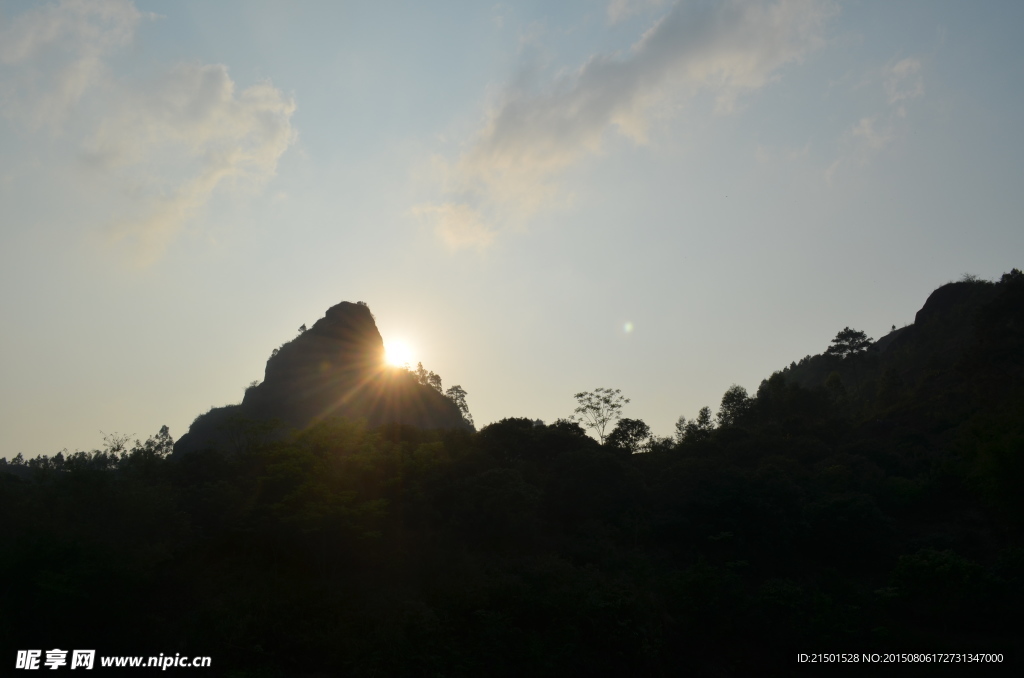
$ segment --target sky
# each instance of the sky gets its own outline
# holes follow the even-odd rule
[[[177,439],[201,412],[240,401],[247,384],[261,378],[269,354],[340,301],[366,301],[386,342],[405,342],[411,358],[465,389],[477,427],[511,416],[551,421],[573,414],[575,392],[616,387],[631,400],[622,413],[664,435],[737,383],[754,393],[763,378],[806,355],[820,353],[848,325],[877,338],[912,321],[932,289],[968,273],[990,280],[1024,263],[1024,42],[1024,2],[904,2],[576,0],[564,2],[158,2],[118,0],[0,1],[0,458],[94,449],[113,433],[144,439],[166,424]]]

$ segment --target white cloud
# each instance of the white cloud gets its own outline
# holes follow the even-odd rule
[[[911,58],[907,58],[886,69],[885,87],[890,105],[896,105],[895,114],[902,119],[907,116],[906,102],[924,95],[923,77],[919,74],[923,66],[919,60]]]
[[[426,217],[434,222],[436,235],[453,251],[472,248],[484,249],[491,245],[495,236],[494,231],[486,226],[481,214],[465,204],[447,202],[436,205],[423,205],[413,208],[413,213],[417,216]]]
[[[107,186],[118,217],[108,230],[115,240],[129,241],[143,261],[157,257],[183,226],[200,213],[217,189],[258,189],[275,174],[278,161],[297,136],[290,122],[295,102],[267,82],[238,91],[225,65],[192,63],[180,64],[129,83],[115,78],[107,68],[117,48],[129,43],[142,16],[131,3],[112,0],[90,3],[67,0],[29,11],[13,20],[10,30],[24,31],[15,43],[4,42],[0,57],[11,72],[12,88],[4,87],[3,111],[33,127],[43,123],[57,128],[74,113],[76,157],[96,183]]]
[[[831,184],[839,167],[851,161],[864,165],[874,155],[883,151],[899,139],[907,123],[908,107],[909,102],[924,95],[924,87],[921,60],[914,58],[905,58],[875,71],[860,87],[866,84],[878,91],[879,81],[885,96],[885,104],[881,106],[881,111],[873,115],[863,116],[844,132],[840,140],[840,155],[824,172],[825,181]]]
[[[923,96],[924,92],[924,85],[920,73],[922,65],[919,60],[912,58],[906,58],[889,67],[884,68],[884,84],[889,104],[895,104],[899,102]]]
[[[296,104],[268,83],[257,84],[238,92],[224,65],[180,64],[146,86],[124,93],[118,108],[110,111],[83,145],[81,157],[91,165],[123,177],[125,184],[143,181],[134,188],[142,205],[148,206],[129,219],[119,222],[112,231],[116,239],[133,239],[147,259],[157,255],[181,226],[197,214],[218,187],[258,188],[276,172],[277,162],[296,137],[290,122]]]
[[[57,127],[64,121],[86,92],[100,82],[104,74],[104,59],[115,50],[131,42],[137,26],[144,17],[128,0],[64,0],[58,4],[43,5],[15,17],[0,32],[0,63],[4,66],[0,102],[6,115],[21,119],[35,129],[41,126]]]
[[[880,130],[877,127],[877,117],[864,117],[851,130],[852,136],[858,138],[872,150],[880,150],[889,144],[893,137],[892,129]]]
[[[492,223],[491,230],[511,220],[522,220],[558,200],[557,178],[561,171],[601,151],[606,135],[614,131],[638,144],[646,143],[651,119],[668,101],[689,98],[703,89],[716,95],[718,113],[731,113],[739,97],[773,82],[782,66],[798,61],[823,43],[823,24],[832,12],[832,5],[815,0],[779,0],[775,2],[732,2],[696,5],[678,3],[635,42],[626,53],[595,54],[579,68],[542,83],[520,81],[506,91],[465,152],[448,164],[445,204],[453,201],[468,205]]]

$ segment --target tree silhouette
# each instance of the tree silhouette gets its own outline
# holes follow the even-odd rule
[[[723,395],[719,411],[717,415],[717,419],[719,427],[728,427],[735,426],[740,419],[749,411],[754,401],[748,395],[746,389],[738,385],[733,385]]]
[[[1018,648],[1024,537],[1024,461],[1019,453],[1024,405],[1024,276],[1014,273],[968,304],[933,303],[946,320],[904,335],[896,349],[846,360],[818,355],[765,379],[752,400],[739,385],[727,389],[716,419],[709,407],[677,426],[681,445],[650,437],[645,422],[617,416],[626,399],[610,388],[578,394],[580,419],[613,427],[603,445],[577,422],[506,418],[475,432],[327,418],[300,430],[264,428],[265,420],[231,419],[207,448],[176,452],[168,428],[130,447],[127,435],[106,435],[104,449],[0,461],[0,573],[5,583],[0,634],[12,646],[31,647],[47,634],[87,638],[82,644],[157,648],[169,638],[215,656],[238,675],[320,675],[330,665],[361,675],[439,675],[453,667],[507,666],[518,674],[722,674],[721,655],[738,676],[782,673],[764,659],[795,636],[813,645],[862,643],[883,627],[894,644],[912,641],[943,648],[963,643],[964,626],[996,647]],[[454,385],[444,394],[464,412],[465,391]],[[394,374],[406,388],[421,391],[411,370]],[[870,377],[860,394],[853,387],[858,369]],[[974,319],[974,339],[961,336],[962,321]],[[687,651],[696,631],[705,654]]]
[[[860,354],[866,351],[874,340],[868,336],[863,332],[846,327],[837,333],[836,337],[831,341],[831,346],[825,351],[826,355],[830,355],[837,356],[843,359],[851,356]]]
[[[460,385],[455,385],[445,390],[445,396],[457,405],[465,421],[472,426],[475,424],[469,410],[468,405],[466,401],[467,393]]]
[[[439,393],[445,394],[442,387],[442,380],[440,376],[432,371],[426,370],[421,362],[419,362],[416,369],[413,373],[420,384],[431,387]]]
[[[627,451],[631,454],[637,453],[648,443],[651,436],[650,427],[644,422],[638,419],[622,418],[607,438],[608,445]]]
[[[688,421],[684,417],[680,417],[676,424],[676,438],[679,443],[684,441],[691,442],[708,439],[714,429],[714,424],[710,408],[711,407],[705,406],[699,410],[698,415],[695,419]]]
[[[604,444],[606,437],[605,432],[608,424],[621,418],[621,410],[630,400],[621,395],[621,390],[600,387],[591,392],[580,392],[573,395],[580,405],[575,410],[571,420],[579,422],[585,427],[594,431],[600,442]]]

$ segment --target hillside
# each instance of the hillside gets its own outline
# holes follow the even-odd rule
[[[847,360],[825,354],[806,357],[781,371],[787,380],[809,389],[823,388],[833,372],[840,378],[844,391],[861,407],[874,413],[898,406],[899,401],[925,397],[926,392],[951,388],[976,388],[1000,371],[1004,377],[996,387],[1000,394],[1019,380],[1024,359],[1024,320],[1021,316],[1024,299],[1024,276],[1015,269],[998,283],[975,280],[948,283],[934,291],[917,313],[913,324],[893,331],[874,342],[864,354]]]
[[[213,440],[203,449],[173,456],[167,430],[134,446],[0,463],[0,537],[3,541],[0,635],[5,648],[96,647],[101,654],[179,653],[213,657],[213,676],[671,676],[820,675],[795,661],[798,652],[963,653],[959,662],[1012,664],[1024,650],[1024,407],[1024,276],[1015,270],[996,283],[965,281],[936,289],[911,325],[842,358],[827,354],[808,358],[766,379],[753,397],[731,388],[716,419],[702,419],[673,439],[645,439],[633,450],[615,441],[602,446],[571,420],[545,424],[513,416],[475,432],[463,425],[444,429],[326,417],[274,437],[261,438],[257,420],[248,446]],[[276,375],[292,358],[269,364],[266,383],[303,384]],[[934,675],[932,662],[902,665],[900,675]]]

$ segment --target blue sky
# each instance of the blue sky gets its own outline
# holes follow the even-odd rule
[[[574,392],[604,385],[632,398],[625,412],[667,436],[679,414],[690,417],[736,382],[752,392],[772,371],[822,349],[847,324],[876,337],[909,321],[932,289],[967,272],[991,279],[1023,262],[1024,52],[1019,45],[1024,6],[1014,2],[681,2],[625,0],[556,3],[0,2],[0,457],[100,447],[104,431],[146,437],[166,423],[177,438],[202,411],[239,400],[275,348],[341,300],[368,302],[386,341],[401,341],[448,385],[462,384],[478,426],[510,415],[552,420],[572,413]]]

